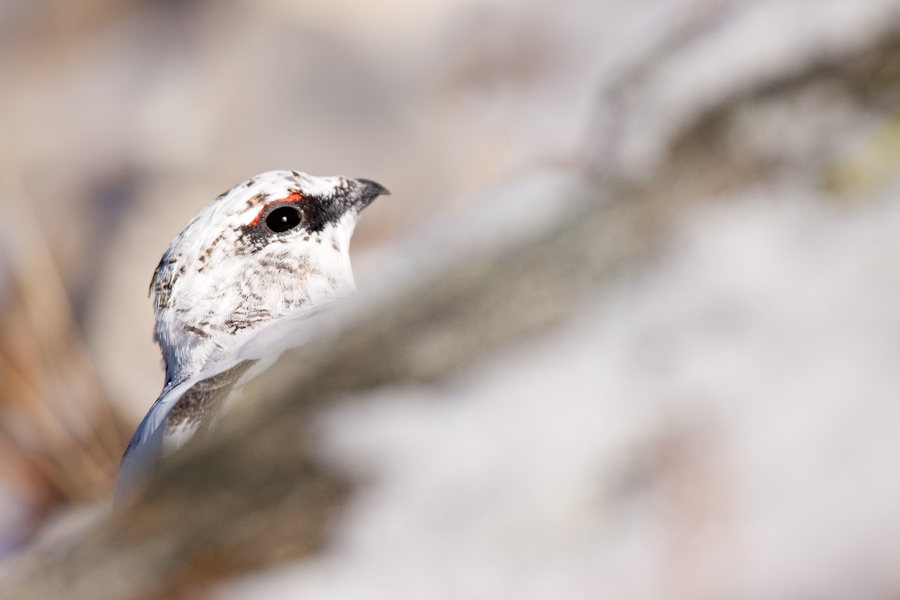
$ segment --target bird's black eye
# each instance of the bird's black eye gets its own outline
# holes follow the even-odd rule
[[[269,213],[265,221],[268,228],[272,231],[278,233],[287,231],[297,226],[301,221],[301,215],[297,208],[289,206],[284,206],[276,209]]]

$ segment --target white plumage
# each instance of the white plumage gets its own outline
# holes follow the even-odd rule
[[[361,209],[387,190],[374,182],[343,177],[314,177],[295,171],[272,171],[256,176],[221,195],[190,221],[165,252],[153,276],[150,289],[155,298],[156,323],[155,332],[166,366],[166,381],[162,393],[136,431],[124,455],[116,489],[117,500],[135,486],[160,455],[176,450],[197,432],[208,428],[232,390],[271,362],[290,343],[302,343],[303,323],[321,307],[356,290],[349,257],[349,243]],[[248,342],[252,336],[276,322],[278,330],[269,348]]]

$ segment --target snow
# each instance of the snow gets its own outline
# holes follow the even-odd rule
[[[687,26],[703,31],[701,35],[681,36],[670,35],[670,43],[663,46],[650,67],[621,82],[620,113],[615,113],[621,120],[616,126],[617,135],[607,142],[608,152],[603,154],[603,168],[613,172],[620,170],[631,177],[645,178],[660,166],[673,139],[708,111],[765,83],[798,76],[815,65],[825,64],[865,47],[874,39],[896,28],[900,5],[896,0],[870,0],[865,2],[790,0],[737,1],[709,4],[717,7],[705,16],[695,7]]]
[[[574,322],[439,385],[389,389],[342,401],[321,423],[328,458],[365,481],[328,548],[320,555],[281,569],[232,581],[218,590],[218,600],[296,597],[336,598],[401,598],[806,597],[888,596],[900,590],[895,564],[900,552],[900,407],[897,401],[900,322],[895,300],[900,292],[900,187],[858,210],[838,205],[788,182],[748,191],[685,216],[657,258],[621,281]]]

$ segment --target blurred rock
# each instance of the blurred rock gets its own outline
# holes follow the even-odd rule
[[[364,262],[360,300],[327,322],[315,352],[297,352],[247,390],[246,403],[214,434],[173,458],[137,502],[53,546],[23,554],[9,588],[18,597],[184,597],[204,591],[225,599],[300,596],[413,598],[436,596],[555,598],[892,597],[900,590],[895,564],[900,547],[895,350],[898,346],[898,143],[897,1],[640,2],[638,3],[474,3],[454,11],[442,3],[414,44],[361,30],[360,14],[345,27],[323,24],[350,5],[316,8],[308,20],[286,3],[197,5],[184,9],[145,4],[117,24],[118,36],[92,38],[101,48],[130,48],[148,21],[180,36],[167,57],[132,85],[147,102],[127,120],[128,142],[119,139],[136,199],[117,227],[95,314],[85,320],[95,348],[123,390],[136,380],[114,356],[131,355],[99,316],[137,327],[119,283],[135,287],[182,222],[242,172],[288,165],[319,172],[342,171],[383,180],[399,198],[360,232],[363,244],[399,237]],[[243,579],[239,573],[302,557],[302,561]],[[158,131],[168,123],[181,123],[184,138]],[[41,170],[30,166],[25,181],[38,181]],[[400,20],[394,32],[411,32],[410,20]],[[501,220],[518,209],[533,218]],[[559,203],[559,212],[531,209]]]

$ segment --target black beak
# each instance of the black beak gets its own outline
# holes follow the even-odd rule
[[[370,204],[380,195],[391,195],[390,191],[382,185],[370,180],[364,179],[353,179],[358,186],[357,191],[359,196],[358,205],[358,209],[361,210]]]

